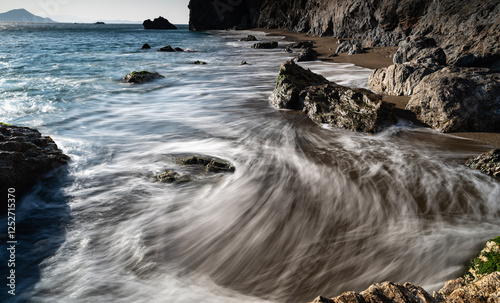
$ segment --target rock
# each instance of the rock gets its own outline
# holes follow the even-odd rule
[[[149,81],[160,78],[165,78],[164,76],[158,73],[154,73],[146,71],[134,71],[124,76],[124,80],[129,83],[141,83]]]
[[[248,35],[246,38],[242,38],[238,41],[257,41],[257,38],[256,37],[252,35]]]
[[[169,45],[167,46],[165,46],[157,50],[157,51],[164,52],[175,52],[176,50]]]
[[[148,19],[143,22],[143,27],[146,29],[165,29],[163,30],[172,29],[177,29],[177,27],[171,23],[166,19],[160,16],[159,18],[155,18],[153,22],[149,19]]]
[[[306,48],[312,48],[314,46],[314,42],[312,41],[303,41],[301,42],[297,42],[289,45],[288,47],[293,48],[305,49]]]
[[[156,177],[157,180],[162,183],[183,183],[192,181],[192,178],[188,175],[182,175],[172,170],[167,170],[167,171],[157,176]]]
[[[483,68],[468,68],[446,67],[423,78],[415,88],[412,96],[406,108],[416,114],[418,119],[441,132],[476,131],[494,132],[500,130],[500,75]]]
[[[349,41],[344,41],[340,44],[335,52],[338,53],[348,53],[348,55],[363,53],[365,52],[360,41],[356,40],[347,40]]]
[[[206,62],[197,60],[198,61],[193,62],[193,64],[198,65],[206,65],[207,63]]]
[[[235,167],[228,162],[223,160],[218,159],[199,156],[192,156],[181,160],[182,165],[199,165],[204,166],[205,171],[210,172],[235,172]]]
[[[176,47],[173,49],[177,52],[183,52],[184,50],[182,48]]]
[[[393,62],[396,64],[402,64],[408,62],[432,64],[445,65],[446,63],[446,55],[443,50],[443,49],[436,47],[436,41],[431,38],[416,36],[411,36],[406,39],[406,41],[402,42],[393,57]]]
[[[151,49],[151,46],[150,45],[146,43],[146,45],[145,43],[142,47],[142,49]]]
[[[190,10],[189,19],[189,29],[195,31],[200,31],[213,29],[217,29],[221,30],[226,29],[244,29],[255,28],[258,21],[259,11],[262,1],[263,0],[212,1],[200,0],[190,0],[188,6]]]
[[[299,66],[292,61],[287,61],[282,64],[276,87],[270,99],[273,105],[279,108],[302,110],[314,121],[318,123],[327,123],[332,126],[343,128],[353,131],[372,133],[379,131],[385,126],[396,123],[392,105],[382,101],[382,97],[364,89],[351,88],[338,85],[325,79],[325,78]]]
[[[241,60],[240,65],[248,65],[247,61],[242,61]]]
[[[306,61],[312,61],[317,60],[318,54],[314,49],[310,48],[306,48],[301,52],[297,58],[298,63],[299,62]]]
[[[419,64],[413,63],[407,63],[403,64],[395,64],[385,68],[374,69],[370,75],[368,82],[368,86],[372,89],[376,91],[391,95],[401,96],[405,95],[409,96],[412,95],[415,88],[424,77],[444,67],[445,66]]]
[[[7,210],[7,194],[9,188],[14,188],[16,200],[19,201],[22,196],[27,193],[40,177],[55,169],[64,165],[70,160],[57,146],[55,142],[48,136],[42,136],[37,130],[25,127],[19,127],[0,123],[0,192],[4,193],[1,200],[2,208],[0,212],[4,214]]]
[[[500,178],[500,149],[496,149],[480,155],[476,157],[472,157],[466,161],[465,165],[473,169],[479,170],[484,173],[490,175]]]
[[[273,49],[278,47],[278,43],[277,41],[273,41],[271,42],[267,42],[255,43],[252,47],[252,48],[257,49]]]
[[[293,53],[293,49],[289,46],[288,46],[284,48],[283,52],[292,53]]]

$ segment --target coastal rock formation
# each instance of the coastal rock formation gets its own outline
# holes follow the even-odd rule
[[[243,38],[242,38],[238,41],[257,41],[257,38],[256,37],[252,35],[248,35],[247,37]]]
[[[122,78],[127,82],[130,83],[142,83],[150,81],[156,79],[161,78],[165,78],[164,76],[158,73],[154,73],[146,71],[133,71]]]
[[[427,76],[415,87],[414,92],[406,108],[416,114],[419,120],[442,132],[469,131],[500,131],[500,74],[484,68],[468,68],[446,67]]]
[[[490,175],[500,178],[500,149],[497,149],[484,153],[476,157],[472,157],[466,161],[465,165],[473,169],[479,170],[484,173]]]
[[[192,179],[189,175],[181,174],[175,171],[171,170],[167,170],[167,171],[155,177],[160,183],[183,183],[192,181]]]
[[[161,17],[155,18],[153,22],[149,19],[148,19],[143,22],[143,25],[144,29],[161,29],[165,30],[172,29],[177,29],[177,27],[171,23],[166,19],[160,16]]]
[[[338,47],[335,52],[336,53],[346,53],[349,55],[364,53],[365,51],[362,46],[361,42],[357,40],[346,40],[348,41],[343,41]]]
[[[298,42],[288,45],[288,47],[293,48],[297,48],[301,49],[312,48],[314,44],[314,42],[312,41],[301,41],[303,42]]]
[[[388,282],[373,284],[367,289],[359,293],[353,292],[346,292],[334,298],[329,299],[322,296],[315,299],[312,303],[474,303],[496,303],[500,301],[500,236],[495,239],[488,241],[485,247],[474,261],[466,277],[448,281],[440,291],[434,293],[432,296],[420,287],[409,283],[399,284]]]
[[[151,49],[151,46],[147,43],[145,43],[142,47],[142,49]]]
[[[14,194],[17,200],[30,189],[41,176],[65,164],[69,161],[69,157],[65,155],[61,151],[50,137],[41,135],[37,130],[25,127],[19,127],[0,123],[0,191],[5,194],[1,200],[1,213],[7,212],[7,194],[9,188],[15,188]]]
[[[167,46],[165,46],[157,50],[157,51],[164,52],[182,52],[185,51],[181,48],[177,47],[174,48],[169,45]]]
[[[306,48],[298,55],[297,60],[298,62],[307,61],[312,61],[317,60],[318,54],[315,50],[309,47],[307,48]]]
[[[193,156],[186,158],[182,159],[181,162],[184,165],[198,165],[203,166],[205,171],[210,172],[234,172],[235,168],[232,164],[226,161],[219,159],[200,156]]]
[[[255,43],[252,47],[252,48],[257,49],[273,49],[278,47],[278,42],[276,41],[273,41],[269,42],[265,42]]]
[[[429,64],[446,65],[446,55],[442,49],[437,47],[436,41],[434,39],[425,37],[417,36],[412,36],[407,38],[404,42],[401,42],[398,49],[393,57],[393,62],[396,64],[402,64],[407,62],[411,62],[419,64]]]
[[[318,123],[327,123],[332,126],[343,128],[353,131],[372,133],[379,131],[385,126],[396,123],[392,105],[382,101],[382,97],[364,89],[352,88],[341,86],[327,80],[323,77],[301,67],[291,60],[282,64],[276,86],[270,99],[272,104],[279,108],[301,110],[307,114],[312,120]]]
[[[500,68],[500,23],[498,19],[500,12],[500,2],[496,0],[443,0],[439,1],[409,0],[398,1],[394,0],[368,1],[357,0],[349,1],[331,1],[309,0],[300,1],[284,0],[239,0],[235,1],[223,0],[211,1],[191,0],[189,5],[190,11],[190,26],[192,30],[245,28],[259,27],[266,28],[280,28],[319,35],[358,39],[366,45],[375,46],[396,46],[408,36],[426,36],[434,39],[446,54],[449,64],[460,66],[486,66]]]

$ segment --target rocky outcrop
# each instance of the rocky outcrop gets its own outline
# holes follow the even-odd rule
[[[144,29],[160,29],[164,30],[173,29],[177,29],[177,27],[171,23],[166,19],[160,16],[161,17],[155,18],[152,22],[150,19],[144,20],[143,25]]]
[[[190,26],[192,30],[245,28],[261,27],[266,28],[280,28],[326,36],[357,39],[369,46],[396,46],[407,37],[414,35],[434,38],[446,54],[449,64],[460,66],[486,66],[500,68],[500,23],[498,19],[500,12],[500,2],[496,0],[442,0],[438,1],[418,0],[376,0],[331,1],[309,0],[300,1],[286,0],[219,0],[213,1],[191,0],[189,5],[190,9]]]
[[[303,41],[299,42],[293,43],[289,45],[288,46],[288,47],[293,48],[297,48],[301,49],[312,48],[314,44],[314,42],[312,41]]]
[[[167,46],[165,46],[157,50],[157,51],[164,52],[182,52],[185,51],[181,48],[177,47],[174,48],[169,45]]]
[[[312,303],[484,303],[496,303],[500,301],[500,237],[487,242],[486,246],[474,262],[465,278],[459,278],[455,280],[448,281],[445,285],[439,292],[435,292],[432,296],[422,288],[411,283],[399,284],[388,282],[373,284],[367,289],[359,293],[353,292],[346,292],[334,298],[329,299],[325,297],[321,296],[315,299]]]
[[[61,151],[50,137],[41,135],[37,130],[25,127],[19,127],[0,123],[0,192],[2,192],[1,207],[0,213],[5,213],[7,210],[7,195],[9,187],[16,190],[12,193],[15,197],[17,201],[30,189],[41,176],[65,164],[69,161],[69,157],[65,155]]]
[[[337,49],[336,49],[335,53],[346,53],[349,55],[364,53],[365,51],[360,41],[356,40],[347,40],[342,42],[341,42]]]
[[[442,49],[438,47],[436,42],[434,39],[425,37],[417,36],[412,36],[407,38],[404,42],[401,42],[398,49],[393,57],[393,62],[396,64],[403,64],[409,62],[417,64],[423,64],[446,65],[446,55]]]
[[[415,88],[412,96],[406,108],[416,114],[419,120],[442,132],[471,131],[500,131],[500,73],[492,73],[490,69],[474,68],[466,68],[446,67],[425,77]]]
[[[123,77],[125,78],[123,78],[126,82],[135,84],[147,82],[156,79],[160,78],[164,78],[164,76],[158,73],[154,73],[146,71],[134,71]]]
[[[257,49],[273,49],[278,47],[278,42],[276,41],[272,41],[270,42],[262,42],[253,44],[252,48]]]
[[[306,48],[298,55],[297,60],[298,62],[307,61],[312,61],[317,60],[318,54],[315,50],[309,47],[307,48]]]
[[[496,149],[482,154],[476,157],[472,157],[466,161],[465,165],[473,169],[479,170],[484,173],[490,175],[500,178],[500,149]]]
[[[382,97],[364,89],[352,88],[341,86],[327,80],[323,77],[301,67],[290,60],[282,64],[276,86],[270,98],[272,104],[279,108],[299,110],[303,111],[314,121],[318,123],[327,123],[332,126],[350,130],[371,133],[379,131],[384,127],[395,123],[392,105],[382,101]]]
[[[192,156],[181,160],[182,165],[198,165],[203,166],[205,171],[210,172],[234,172],[235,168],[232,164],[226,161],[214,158],[210,158],[201,156]]]
[[[142,47],[142,49],[151,49],[151,46],[147,43],[145,43]]]
[[[257,38],[256,37],[252,35],[248,35],[247,37],[243,38],[242,38],[238,41],[257,41]]]

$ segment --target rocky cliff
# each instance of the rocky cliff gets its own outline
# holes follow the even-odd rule
[[[218,0],[212,1],[190,0],[190,29],[195,30],[263,27],[268,28],[280,28],[326,36],[361,39],[366,46],[396,46],[409,35],[427,36],[434,38],[447,54],[449,63],[460,66],[500,66],[500,2],[496,0],[401,0],[354,0],[348,1],[328,0]]]

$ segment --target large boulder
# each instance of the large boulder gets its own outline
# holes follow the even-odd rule
[[[238,41],[257,41],[257,38],[256,37],[252,35],[248,35],[247,37],[243,38],[242,38]]]
[[[64,154],[50,137],[41,135],[37,130],[25,127],[19,127],[0,123],[0,192],[2,193],[0,214],[7,212],[7,193],[10,193],[9,188],[15,189],[12,193],[17,201],[31,188],[40,177],[55,169],[65,164],[69,161],[69,157]]]
[[[166,19],[160,16],[159,18],[155,18],[153,22],[149,19],[148,19],[143,22],[143,27],[146,29],[160,29],[164,30],[173,29],[177,29],[177,27],[171,23]]]
[[[335,52],[338,53],[346,53],[349,55],[364,53],[365,51],[362,46],[361,42],[357,40],[348,40],[340,43],[338,47]]]
[[[402,64],[407,62],[435,64],[442,65],[446,65],[446,55],[442,49],[437,47],[436,41],[434,39],[425,37],[417,36],[411,36],[406,39],[406,41],[401,42],[399,47],[397,51],[393,57],[393,62],[396,64]]]
[[[161,78],[165,78],[164,76],[160,74],[155,72],[141,71],[134,71],[124,76],[124,80],[129,83],[133,83],[135,84],[147,82],[156,79]]]
[[[476,157],[471,157],[466,161],[465,165],[473,169],[479,170],[484,173],[490,175],[500,178],[500,149],[496,149],[482,154]]]
[[[297,60],[299,62],[308,61],[312,61],[317,60],[318,54],[315,50],[309,47],[307,47],[298,55]]]
[[[351,88],[335,84],[327,80],[323,77],[301,67],[291,60],[282,64],[275,89],[270,98],[273,105],[279,108],[299,110],[303,111],[314,121],[318,123],[328,123],[329,125],[350,130],[371,133],[379,131],[384,127],[396,123],[392,105],[382,101],[382,97],[365,89]]]
[[[444,132],[471,131],[500,131],[500,75],[483,68],[467,68],[447,67],[425,77],[415,88],[412,96],[406,108],[416,114],[418,119],[439,131]]]
[[[278,42],[276,41],[273,41],[269,42],[265,42],[255,43],[252,47],[252,48],[257,49],[273,49],[278,47]]]

